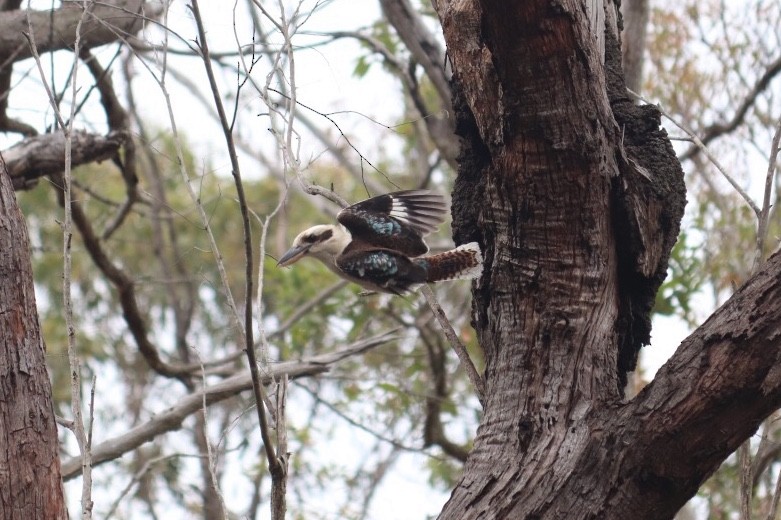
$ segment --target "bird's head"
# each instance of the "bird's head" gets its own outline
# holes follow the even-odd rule
[[[295,239],[291,247],[279,260],[277,265],[283,267],[291,265],[307,255],[315,257],[326,263],[333,263],[333,258],[341,253],[351,240],[349,233],[340,226],[328,225],[318,225],[301,232]]]

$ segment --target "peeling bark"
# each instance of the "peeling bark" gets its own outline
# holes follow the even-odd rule
[[[0,163],[0,518],[10,520],[67,520],[60,473],[58,450],[57,429],[51,397],[51,387],[45,363],[45,348],[41,337],[33,285],[29,243],[25,222],[16,201],[9,177]]]

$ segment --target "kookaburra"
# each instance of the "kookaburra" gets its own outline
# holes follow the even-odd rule
[[[278,261],[278,266],[289,266],[305,256],[317,258],[338,275],[371,291],[400,294],[419,284],[456,279],[470,279],[479,277],[482,271],[482,256],[478,243],[470,243],[442,253],[425,256],[429,249],[422,238],[438,227],[444,220],[446,205],[442,196],[425,190],[408,190],[377,196],[345,208],[337,215],[338,225],[318,225],[305,230],[296,237],[291,247]]]

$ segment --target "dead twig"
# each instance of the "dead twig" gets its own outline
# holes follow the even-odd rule
[[[477,371],[465,347],[460,341],[456,333],[438,302],[432,289],[428,284],[424,284],[421,290],[429,305],[434,315],[442,328],[445,335],[448,341],[458,357],[468,377],[474,388],[481,405],[485,405],[485,390],[484,381]]]

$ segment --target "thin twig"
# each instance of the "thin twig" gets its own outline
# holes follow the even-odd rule
[[[481,405],[485,405],[485,390],[484,381],[477,371],[464,345],[462,344],[447,317],[439,304],[433,291],[428,284],[423,284],[421,291],[426,299],[433,313],[443,330],[448,341],[458,357],[464,369],[474,388]]]
[[[162,70],[159,78],[147,67],[150,72],[157,82],[164,97],[171,127],[172,140],[175,148],[179,171],[189,195],[199,216],[201,223],[209,241],[210,246],[220,278],[222,287],[238,337],[238,344],[246,344],[245,330],[242,326],[240,315],[230,285],[223,257],[218,246],[210,223],[210,219],[201,203],[200,198],[193,187],[192,180],[187,170],[185,157],[173,110],[170,93],[166,85],[167,55],[162,53]],[[166,4],[163,15],[165,25],[167,24],[168,10],[168,4]],[[164,31],[164,45],[167,45],[168,31]]]
[[[779,501],[779,498],[781,498],[781,471],[776,478],[776,482],[772,500],[770,509],[767,516],[767,520],[776,520]]]
[[[762,209],[759,218],[757,230],[755,258],[753,264],[752,272],[756,272],[761,264],[767,237],[769,219],[771,206],[770,201],[773,183],[777,166],[777,161],[779,153],[779,145],[781,141],[781,119],[780,117],[772,141],[770,154],[765,181]]]
[[[82,474],[81,519],[88,520],[92,518],[93,502],[91,498],[92,488],[92,473],[91,446],[94,405],[94,382],[90,410],[90,432],[88,436],[85,430],[82,412],[80,361],[76,352],[71,285],[72,277],[72,255],[73,223],[71,202],[72,138],[78,88],[77,79],[82,25],[93,3],[83,0],[83,12],[77,24],[75,33],[73,65],[71,69],[72,79],[72,99],[70,115],[66,126],[58,105],[47,83],[33,35],[32,21],[28,10],[27,18],[29,34],[25,34],[50,100],[55,117],[63,129],[65,141],[64,146],[64,172],[62,176],[64,197],[64,215],[62,224],[63,242],[63,310],[66,329],[67,347],[71,380],[71,408],[73,416],[72,429],[75,435],[80,453]]]
[[[201,370],[203,382],[202,387],[202,406],[201,411],[203,415],[203,435],[207,453],[208,475],[209,484],[214,490],[218,497],[221,514],[223,519],[227,518],[224,496],[219,487],[219,481],[216,470],[217,462],[208,433],[208,426],[207,379],[205,371],[205,367],[201,364]],[[201,357],[199,352],[195,350],[196,355],[201,362]]]
[[[61,129],[66,126],[62,118],[57,105],[57,102],[44,73],[33,35],[34,35],[31,19],[29,15],[31,10],[27,10],[28,15],[27,19],[28,23],[28,33],[22,33],[27,40],[30,47],[31,53],[38,68],[42,83],[48,95],[50,102],[54,109],[54,115]],[[77,32],[76,37],[78,41],[79,36]]]
[[[253,292],[253,251],[249,212],[242,181],[240,168],[229,122],[223,106],[211,63],[205,30],[197,0],[192,0],[191,8],[196,22],[202,58],[219,116],[230,158],[242,219],[244,238],[245,268],[245,285],[244,346],[248,361],[253,384],[253,389],[261,435],[266,451],[272,481],[284,480],[286,476],[286,465],[281,461],[272,444],[264,406],[264,393],[254,347],[253,314],[252,302]]]
[[[263,316],[263,294],[265,278],[264,274],[266,255],[266,247],[269,225],[272,220],[284,206],[286,197],[285,190],[280,191],[277,204],[273,211],[263,221],[258,217],[262,224],[259,248],[258,277],[258,285],[256,298],[257,302],[258,329],[261,351],[261,366],[263,370],[267,370],[269,364],[270,350],[267,334],[265,328]]]
[[[751,520],[751,505],[752,489],[750,443],[750,439],[747,439],[738,449],[738,457],[740,473],[740,503],[739,516],[740,520]]]

